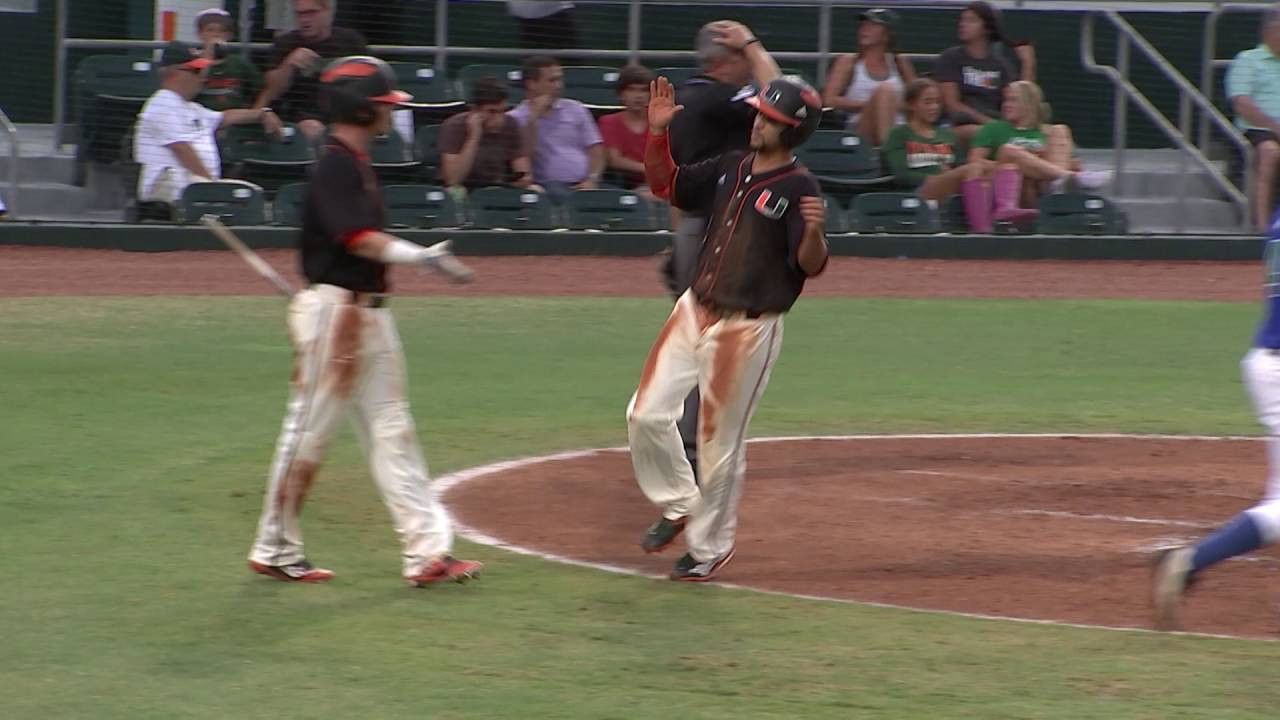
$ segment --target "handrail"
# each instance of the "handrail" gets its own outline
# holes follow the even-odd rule
[[[0,108],[0,129],[3,129],[8,138],[11,149],[11,155],[9,167],[9,185],[11,189],[9,197],[4,199],[8,215],[12,218],[17,217],[18,197],[20,193],[20,179],[19,168],[21,152],[19,141],[18,130],[4,111]]]
[[[1261,12],[1272,6],[1268,5],[1229,3],[1216,6],[1206,17],[1204,35],[1202,44],[1200,92],[1207,98],[1213,98],[1214,72],[1217,68],[1231,65],[1229,60],[1218,60],[1216,56],[1218,22],[1222,15],[1230,13],[1251,12]],[[1209,139],[1209,129],[1207,125],[1201,127],[1200,144],[1202,152],[1206,150]]]
[[[1128,80],[1129,50],[1131,46],[1138,49],[1180,92],[1184,101],[1188,100],[1239,148],[1245,158],[1247,188],[1254,149],[1229,120],[1204,96],[1157,50],[1114,10],[1087,12],[1082,19],[1081,38],[1082,65],[1090,72],[1106,76],[1116,88],[1116,101],[1113,109],[1116,131],[1115,153],[1117,178],[1122,171],[1125,142],[1127,100],[1132,102],[1181,150],[1206,172],[1212,183],[1240,209],[1244,228],[1253,225],[1247,196],[1239,191],[1178,128],[1174,126],[1154,104]],[[1117,67],[1098,63],[1095,57],[1094,21],[1097,16],[1107,17],[1117,32]],[[1179,201],[1185,197],[1186,185],[1184,181],[1179,187]],[[1180,210],[1177,230],[1182,230],[1183,214]]]

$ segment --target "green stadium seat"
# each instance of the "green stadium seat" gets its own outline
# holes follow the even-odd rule
[[[616,110],[621,108],[617,90],[617,84],[619,77],[619,70],[611,67],[597,66],[567,66],[563,68],[565,75],[565,85],[564,96],[578,101],[594,109]]]
[[[424,125],[417,128],[415,135],[414,156],[421,165],[423,177],[429,180],[434,180],[438,178],[441,161],[438,145],[438,139],[441,125]]]
[[[524,89],[521,68],[517,65],[473,64],[462,67],[458,76],[462,91],[462,101],[468,101],[471,96],[471,85],[478,77],[491,76],[506,81],[509,94],[509,101],[513,106],[520,103],[524,98]]]
[[[308,168],[315,162],[315,151],[304,135],[292,124],[285,124],[281,136],[266,133],[259,124],[232,126],[221,136],[220,143],[224,177],[238,178],[257,184],[273,194],[276,189],[286,184],[305,180]]]
[[[1107,199],[1094,195],[1069,193],[1046,195],[1040,198],[1039,205],[1040,214],[1036,226],[1036,231],[1043,234],[1072,235],[1126,234],[1128,230],[1127,216]]]
[[[877,152],[856,134],[833,130],[819,130],[796,152],[800,160],[819,180],[825,191],[847,191],[888,185],[894,179],[883,172]]]
[[[459,227],[462,223],[462,218],[456,203],[444,188],[432,185],[388,185],[383,188],[383,195],[386,218],[386,224],[391,227],[426,228],[449,227]]]
[[[946,198],[940,206],[940,213],[941,229],[946,232],[953,233],[969,233],[970,229],[964,205],[963,198],[959,193]]]
[[[824,194],[823,198],[827,214],[826,218],[825,229],[827,233],[845,233],[850,232],[849,214],[847,209],[839,199],[833,196]]]
[[[408,183],[420,179],[421,163],[413,155],[413,150],[404,140],[400,133],[394,130],[390,133],[375,137],[370,148],[370,161],[378,176],[385,184]]]
[[[307,184],[303,181],[282,186],[277,191],[272,203],[272,224],[294,227],[300,227],[302,222],[302,211]]]
[[[117,161],[120,138],[132,127],[144,103],[160,86],[158,74],[150,61],[136,56],[120,55],[89,55],[78,64],[73,77],[73,113],[80,135],[77,151],[77,158],[82,166],[88,162],[111,163]]]
[[[260,225],[265,223],[265,197],[261,188],[251,183],[234,180],[194,183],[186,187],[179,202],[180,212],[184,223],[191,224],[199,222],[200,218],[207,214],[217,216],[225,225]]]
[[[453,85],[443,73],[437,74],[432,65],[409,62],[388,62],[396,75],[399,88],[413,95],[415,103],[452,106],[462,104]]]
[[[851,213],[854,230],[860,232],[887,233],[926,233],[935,232],[937,226],[932,211],[925,201],[914,194],[873,192],[861,194],[854,197]]]
[[[652,204],[643,197],[631,191],[611,189],[578,190],[570,194],[567,205],[570,229],[585,229],[645,231],[657,230],[666,225],[657,225]]]
[[[483,228],[493,228],[545,230],[556,228],[551,202],[541,193],[516,188],[500,187],[487,187],[474,190],[467,199],[475,226]]]

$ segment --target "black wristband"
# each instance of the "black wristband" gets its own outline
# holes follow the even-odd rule
[[[756,37],[752,37],[751,39],[746,42],[743,46],[743,51],[752,44],[761,42],[760,38]]]

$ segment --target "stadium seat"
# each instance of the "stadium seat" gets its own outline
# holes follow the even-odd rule
[[[217,216],[225,225],[259,225],[265,223],[265,198],[261,188],[251,183],[234,180],[194,183],[186,187],[179,203],[183,222],[190,224],[198,222],[202,216],[209,214]]]
[[[959,193],[946,198],[941,205],[940,212],[941,229],[946,232],[955,233],[969,233],[970,229],[964,205],[963,198]]]
[[[624,230],[647,231],[661,229],[656,223],[652,204],[643,197],[631,191],[613,189],[578,190],[570,194],[567,206],[570,229]]]
[[[826,212],[826,218],[825,229],[827,233],[845,233],[850,232],[849,213],[846,207],[836,197],[829,195],[823,195]]]
[[[459,209],[449,194],[444,188],[432,185],[388,185],[383,188],[386,224],[391,227],[430,228],[443,227],[459,227],[462,220]]]
[[[262,187],[272,194],[282,185],[305,180],[307,171],[315,159],[315,150],[302,133],[292,124],[286,124],[280,137],[265,132],[259,124],[232,126],[220,137],[220,148],[223,164],[223,176],[246,180]]]
[[[272,224],[294,227],[300,227],[302,220],[302,210],[307,184],[302,182],[282,186],[277,191],[272,203]]]
[[[413,102],[443,105],[458,105],[462,104],[453,85],[443,73],[437,74],[431,65],[409,62],[389,62],[396,75],[399,88],[415,97]]]
[[[884,173],[878,155],[872,147],[855,134],[839,131],[817,131],[797,152],[801,161],[819,180],[825,191],[845,191],[889,185],[893,178]]]
[[[471,85],[475,79],[485,76],[492,76],[501,80],[505,79],[508,88],[510,104],[514,106],[520,103],[524,98],[524,91],[521,67],[514,65],[473,64],[462,67],[458,76],[462,91],[462,100],[467,101],[471,96]]]
[[[619,69],[601,66],[567,66],[563,68],[565,75],[565,85],[564,96],[578,101],[593,109],[616,110],[621,108],[617,90],[617,84],[619,77]]]
[[[932,211],[924,201],[914,194],[902,193],[886,193],[876,192],[862,194],[855,196],[851,211],[854,230],[860,232],[891,233],[926,233],[937,231]]]
[[[487,187],[478,189],[471,193],[468,202],[475,226],[483,228],[530,229],[542,230],[556,227],[550,202],[543,194],[533,191],[504,187]]]
[[[73,114],[79,129],[77,156],[81,179],[83,178],[83,166],[90,162],[112,163],[117,160],[120,139],[134,123],[144,103],[159,87],[158,75],[150,61],[135,56],[119,55],[92,55],[83,59],[77,66],[73,79]]]
[[[421,171],[421,164],[413,155],[413,149],[407,145],[398,131],[393,131],[387,134],[376,136],[370,148],[370,161],[378,176],[385,184],[408,183],[419,179]]]
[[[415,135],[414,156],[421,165],[423,177],[432,182],[438,178],[441,161],[438,146],[438,139],[441,125],[424,125],[417,128]]]
[[[1126,234],[1128,230],[1127,216],[1112,203],[1104,198],[1094,195],[1069,193],[1046,195],[1040,198],[1039,205],[1040,214],[1036,226],[1037,232],[1044,234],[1066,235],[1107,234]]]

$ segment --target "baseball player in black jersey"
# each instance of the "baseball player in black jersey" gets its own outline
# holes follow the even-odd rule
[[[393,70],[375,57],[353,56],[335,60],[321,73],[321,96],[333,120],[329,139],[315,166],[306,190],[301,237],[301,262],[309,286],[295,295],[289,307],[288,325],[295,352],[292,393],[270,473],[264,507],[248,562],[253,571],[284,581],[319,582],[330,580],[334,573],[311,564],[304,555],[299,522],[301,508],[335,428],[349,414],[402,543],[403,577],[412,585],[464,580],[478,574],[482,564],[459,560],[449,555],[453,539],[450,519],[433,492],[408,405],[404,359],[393,316],[387,308],[387,265],[392,263],[430,268],[462,283],[471,279],[471,272],[449,252],[447,241],[427,248],[384,233],[382,196],[367,153],[375,135],[391,131],[391,110],[413,99],[397,89]]]
[[[672,580],[701,581],[712,578],[733,557],[738,507],[745,470],[745,441],[748,422],[765,388],[781,345],[783,317],[801,293],[806,279],[822,272],[829,258],[824,229],[825,212],[818,183],[791,152],[814,133],[821,115],[821,99],[817,92],[799,77],[788,76],[772,81],[751,100],[758,112],[752,130],[750,151],[734,151],[694,164],[677,166],[671,156],[666,130],[678,110],[670,82],[661,77],[652,84],[645,163],[647,179],[653,191],[679,208],[708,215],[709,221],[691,288],[681,296],[647,357],[639,385],[627,409],[630,448],[636,480],[650,501],[662,508],[662,517],[645,534],[641,547],[647,552],[660,552],[684,532],[689,550],[676,563],[670,575]],[[686,394],[695,386],[701,391],[698,443],[699,487],[683,450],[677,427]]]

